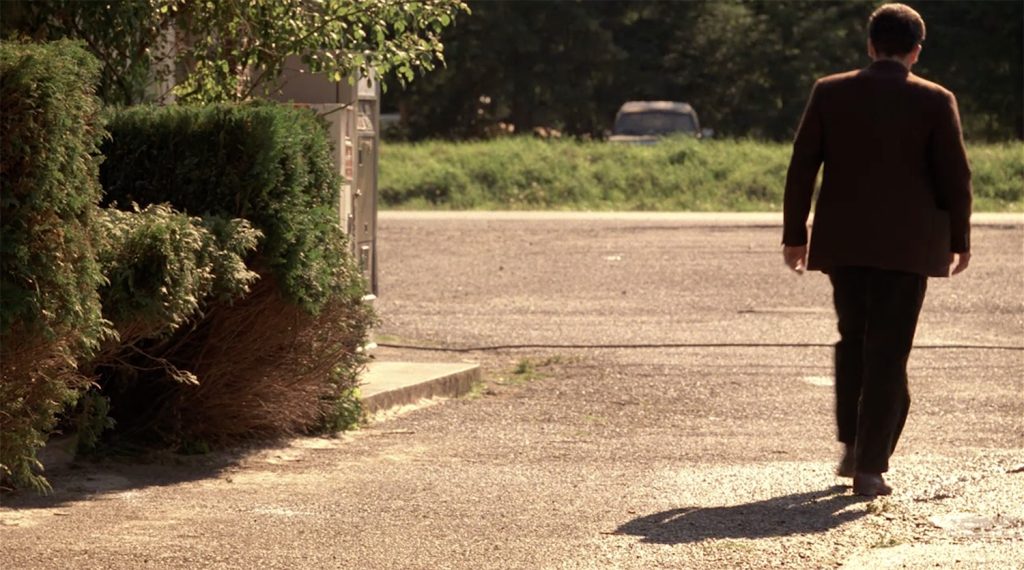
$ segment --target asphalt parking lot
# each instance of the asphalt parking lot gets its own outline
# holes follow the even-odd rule
[[[55,494],[49,497],[14,496],[0,508],[0,539],[10,568],[934,568],[1013,568],[1024,555],[1024,225],[1003,222],[975,228],[973,265],[962,277],[931,281],[910,366],[914,404],[889,477],[896,494],[870,502],[854,496],[832,472],[838,451],[831,422],[831,343],[836,340],[827,279],[817,274],[793,275],[782,265],[778,228],[770,217],[713,221],[666,216],[424,216],[386,213],[380,221],[379,359],[471,360],[483,363],[486,381],[468,397],[423,405],[338,438],[301,438],[271,446],[158,465],[86,464],[54,475]]]

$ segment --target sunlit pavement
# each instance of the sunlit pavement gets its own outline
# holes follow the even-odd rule
[[[1024,228],[1010,216],[975,229],[973,266],[959,278],[931,281],[910,368],[914,404],[889,477],[897,492],[889,499],[860,501],[830,473],[838,456],[831,423],[831,349],[836,338],[827,279],[818,274],[794,275],[782,266],[777,223],[769,219],[740,223],[638,215],[591,217],[384,213],[380,223],[380,359],[482,362],[487,380],[468,397],[419,407],[338,439],[304,438],[261,449],[149,465],[89,464],[53,477],[58,493],[43,500],[24,495],[6,499],[0,517],[5,564],[13,568],[754,568],[779,567],[922,568],[959,562],[959,567],[1005,568],[1024,557],[1024,424]]]

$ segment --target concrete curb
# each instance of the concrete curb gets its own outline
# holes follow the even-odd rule
[[[422,399],[436,397],[456,397],[467,393],[475,383],[480,382],[481,374],[479,365],[474,363],[423,363],[401,362],[372,362],[368,366],[360,388],[363,406],[367,413],[371,414],[398,406],[414,403]]]
[[[362,402],[367,413],[371,414],[404,405],[415,403],[421,399],[437,397],[456,397],[466,394],[481,378],[480,365],[472,363],[422,363],[400,362],[372,362],[363,377],[361,386]],[[77,444],[77,434],[51,438],[37,453],[37,457],[47,473],[68,468],[75,460],[75,448]]]

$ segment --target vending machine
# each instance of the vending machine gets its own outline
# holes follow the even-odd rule
[[[369,280],[371,290],[375,295],[378,291],[377,282],[376,243],[377,229],[377,197],[379,126],[379,86],[374,77],[360,79],[357,85],[357,100],[355,118],[354,184],[352,194],[353,213],[350,237],[353,240],[356,258]]]
[[[309,74],[297,59],[290,59],[282,76],[281,87],[271,97],[280,102],[310,108],[315,111],[325,120],[332,145],[332,155],[341,180],[338,196],[338,208],[339,222],[347,234],[352,254],[363,272],[372,295],[378,294],[377,256],[377,183],[379,132],[380,86],[375,76],[333,82],[321,75]]]

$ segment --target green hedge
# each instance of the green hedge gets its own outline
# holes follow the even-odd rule
[[[63,419],[63,428],[75,434],[78,451],[92,451],[108,429],[117,426],[114,416],[128,413],[125,409],[112,414],[112,399],[119,408],[126,378],[137,379],[144,372],[164,381],[197,383],[196,375],[152,354],[153,347],[166,340],[184,325],[196,322],[209,307],[221,302],[229,302],[249,292],[258,275],[245,266],[243,257],[255,248],[260,235],[243,220],[201,219],[173,211],[166,203],[127,211],[100,209],[97,218],[98,259],[107,282],[99,288],[104,316],[112,323],[117,335],[102,344],[95,354],[79,363],[79,369],[95,380],[92,388]],[[129,413],[145,414],[148,408],[143,407]]]
[[[0,477],[9,483],[45,487],[35,455],[64,405],[73,401],[87,383],[75,370],[75,360],[93,352],[109,331],[102,317],[97,289],[103,281],[94,246],[95,214],[101,191],[97,180],[98,146],[104,133],[94,88],[100,64],[75,43],[61,42],[48,45],[33,45],[4,42],[0,47],[0,217],[3,223],[0,238],[0,358],[2,369],[0,401]]]
[[[740,140],[676,138],[648,146],[565,140],[548,141],[526,137],[514,137],[483,142],[386,143],[382,146],[380,164],[380,194],[383,204],[393,208],[627,210],[684,211],[780,211],[785,177],[791,150],[790,144]],[[975,207],[977,211],[1024,211],[1024,143],[969,144],[968,151],[974,173]]]
[[[100,290],[104,315],[115,327],[120,337],[117,346],[133,343],[138,339],[162,337],[172,333],[183,324],[194,319],[211,303],[232,301],[248,292],[259,275],[245,267],[244,257],[256,248],[260,234],[244,220],[225,220],[214,217],[202,219],[176,212],[164,203],[122,212],[112,208],[102,209],[98,220],[101,237],[99,260],[107,280]]]
[[[374,314],[361,300],[366,288],[338,220],[339,179],[332,163],[324,124],[310,111],[271,103],[193,107],[140,107],[113,111],[109,118],[110,139],[103,146],[106,159],[100,171],[107,204],[120,208],[135,202],[157,217],[131,230],[113,251],[118,257],[104,293],[105,307],[118,329],[148,330],[164,322],[168,336],[147,336],[120,353],[117,345],[93,363],[121,435],[192,451],[255,436],[344,427],[359,414],[354,389],[366,356],[358,350],[366,341]],[[155,204],[164,203],[202,221],[219,239],[210,253],[178,251],[181,239],[199,244],[208,238]],[[201,269],[204,256],[220,251],[242,256],[251,244],[252,230],[263,235],[253,253],[245,256],[246,268],[233,265]],[[212,221],[233,219],[234,229],[223,235]],[[248,287],[249,271],[259,275],[247,294],[234,298],[240,286]],[[120,215],[111,210],[110,229],[125,224]],[[178,317],[196,309],[186,327],[177,327]],[[225,288],[210,279],[233,275]],[[155,269],[139,274],[138,268],[149,263]],[[153,294],[166,288],[175,292],[172,296]],[[139,299],[136,288],[149,292]],[[237,226],[245,219],[253,228]]]
[[[339,180],[331,161],[327,138],[313,111],[274,104],[224,105],[203,106],[135,107],[113,113],[107,125],[112,137],[103,145],[104,162],[100,172],[106,203],[145,205],[166,202],[191,215],[246,219],[265,235],[258,254],[280,283],[287,296],[314,313],[332,298],[336,269],[345,264],[329,241],[336,239]]]
[[[110,136],[101,147],[107,158],[100,170],[99,144],[106,134],[93,91],[99,65],[76,45],[63,42],[45,46],[5,44],[0,49],[2,64],[2,147],[2,350],[0,396],[0,473],[3,485],[48,487],[35,454],[62,416],[62,426],[76,431],[82,448],[96,445],[102,432],[116,424],[115,438],[143,436],[190,451],[247,437],[346,427],[360,415],[355,389],[365,357],[359,350],[375,317],[361,300],[366,288],[337,219],[338,184],[322,123],[309,111],[271,104],[126,109],[110,112]],[[108,192],[101,203],[100,179]]]

